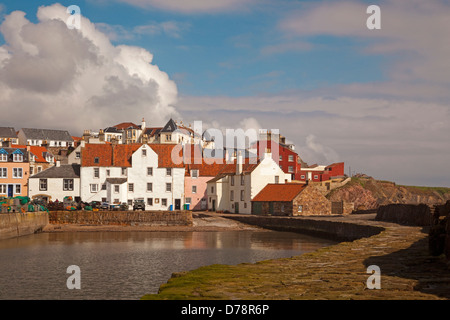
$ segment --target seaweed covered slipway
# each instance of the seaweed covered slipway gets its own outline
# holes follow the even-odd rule
[[[159,293],[145,295],[141,299],[184,300],[205,300],[209,299],[222,300],[283,300],[298,299],[313,300],[317,299],[346,300],[445,300],[450,298],[450,270],[443,255],[435,256],[430,255],[428,245],[428,227],[409,226],[373,220],[374,214],[336,218],[335,223],[348,223],[379,228],[380,232],[371,236],[344,242],[309,253],[289,258],[262,261],[254,264],[248,263],[236,265],[214,265],[202,267],[192,271],[173,274],[167,283],[161,285]],[[369,266],[379,266],[379,288],[370,285],[373,274]],[[332,220],[333,218],[317,218],[317,220]]]

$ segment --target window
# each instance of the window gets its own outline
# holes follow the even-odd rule
[[[279,160],[281,163],[282,159],[282,155],[279,156]]]
[[[47,191],[47,179],[39,179],[39,190],[42,191]]]
[[[294,160],[294,156],[293,155],[289,155],[288,157],[288,161],[291,162],[295,161]]]
[[[42,171],[42,166],[38,166],[37,169],[37,171],[38,173]]]
[[[305,179],[305,175],[301,175],[301,179]]]
[[[234,191],[230,191],[230,200],[233,201],[234,201]]]
[[[169,134],[167,134],[166,137],[166,141],[171,141],[172,139],[171,135]]]
[[[147,150],[146,149],[142,149],[142,157],[146,157],[147,155]]]
[[[120,185],[114,185],[114,191],[115,193],[119,193],[120,191]]]
[[[288,172],[292,173],[293,172],[294,172],[293,166],[288,166]]]
[[[197,191],[197,186],[192,186],[192,193],[196,193]]]
[[[0,194],[6,194],[7,192],[7,185],[5,184],[0,184]]]
[[[72,179],[63,179],[63,190],[66,191],[73,191],[74,189],[74,180]]]
[[[99,168],[95,168],[93,169],[94,171],[94,178],[99,178]]]
[[[0,178],[7,178],[7,168],[0,168]]]
[[[241,186],[245,185],[245,176],[243,175],[241,175]]]
[[[22,162],[23,160],[23,155],[21,154],[13,154],[13,161],[16,162]]]
[[[99,158],[97,157],[94,158],[94,163],[98,164],[99,162]]]
[[[172,184],[170,183],[166,183],[166,192],[171,192],[172,190]]]
[[[121,174],[124,176],[126,176],[127,172],[127,168],[122,168],[121,170]]]
[[[153,176],[153,167],[147,167],[147,176]]]
[[[0,161],[5,162],[9,161],[8,160],[8,158],[7,154],[2,154],[4,153],[0,154]]]
[[[244,208],[247,208],[247,202],[244,202]]]
[[[102,183],[102,188],[100,189],[104,190],[107,190],[107,186],[105,182],[103,185]]]
[[[191,198],[185,198],[185,203],[187,204],[191,204]]]
[[[90,184],[90,189],[91,193],[99,192],[98,191],[98,184]]]
[[[151,183],[147,183],[147,192],[153,192],[153,184]]]
[[[170,168],[166,168],[166,176],[171,176],[172,174],[172,169]]]
[[[22,178],[23,176],[23,169],[21,168],[13,168],[13,178]]]
[[[147,198],[147,205],[152,206],[153,204],[153,198]]]
[[[167,206],[167,200],[168,199],[164,198],[162,199],[161,200],[161,205],[163,206]]]
[[[128,191],[130,192],[134,192],[134,184],[133,183],[129,183],[128,186]]]
[[[240,195],[240,200],[243,201],[244,201],[244,198],[245,194],[244,190],[241,190]]]
[[[21,194],[21,185],[20,184],[16,184],[15,187],[15,194]]]
[[[301,213],[303,212],[303,207],[304,206],[300,205],[298,207],[298,212]]]
[[[318,179],[318,175],[314,175],[314,179]]]
[[[211,189],[211,193],[214,193],[214,187],[212,185]]]
[[[234,186],[234,176],[231,176],[231,186]]]
[[[109,178],[110,174],[110,170],[108,170],[110,169],[106,170],[106,174]]]
[[[193,178],[197,178],[198,176],[198,170],[191,170],[191,177]]]
[[[128,199],[127,202],[129,206],[133,205],[133,200],[132,199]]]
[[[279,176],[275,176],[275,183],[278,184],[279,182]]]

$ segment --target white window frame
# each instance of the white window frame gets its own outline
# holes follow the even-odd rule
[[[23,168],[13,168],[13,179],[22,179],[23,177]],[[20,171],[20,175],[19,173]]]
[[[74,179],[69,178],[67,179],[63,179],[63,191],[73,191],[74,189]]]
[[[97,193],[99,191],[98,184],[90,184],[90,192],[93,193]]]
[[[192,187],[192,193],[195,194],[197,193],[197,187],[198,186],[194,185]]]
[[[39,191],[47,191],[48,189],[48,180],[45,178],[40,178],[39,181]],[[45,187],[43,187],[43,183],[45,183]]]
[[[8,190],[7,185],[7,184],[0,184],[0,194],[7,194],[7,188]]]
[[[151,182],[147,182],[147,186],[146,191],[149,192],[153,192],[153,183]]]
[[[8,160],[8,155],[6,154],[2,154],[4,153],[0,154],[0,161],[3,162],[7,162]]]
[[[166,183],[165,191],[168,192],[172,192],[172,183]]]
[[[8,171],[7,169],[9,168],[3,167],[1,168],[0,169],[0,178],[8,178]]]
[[[21,154],[15,153],[17,154],[13,154],[13,162],[23,162],[23,155]]]

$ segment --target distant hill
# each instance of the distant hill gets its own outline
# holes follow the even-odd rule
[[[428,205],[443,204],[450,199],[450,188],[438,187],[431,187],[409,186],[398,185],[393,182],[377,180],[367,176],[353,177],[348,183],[341,187],[332,190],[327,194],[327,198],[332,201],[340,201],[342,200],[355,203],[355,210],[364,210],[375,209],[382,205],[395,203],[404,204],[418,204],[422,203]]]

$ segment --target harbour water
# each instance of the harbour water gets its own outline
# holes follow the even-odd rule
[[[25,300],[29,299],[52,300],[96,300],[135,300],[146,294],[157,293],[159,286],[167,281],[173,272],[188,271],[202,266],[214,264],[234,264],[295,256],[335,243],[331,241],[290,232],[258,231],[170,232],[77,232],[43,233],[0,241],[0,299]],[[72,265],[79,266],[81,289],[68,289],[67,280],[72,274],[67,272],[67,268]]]

